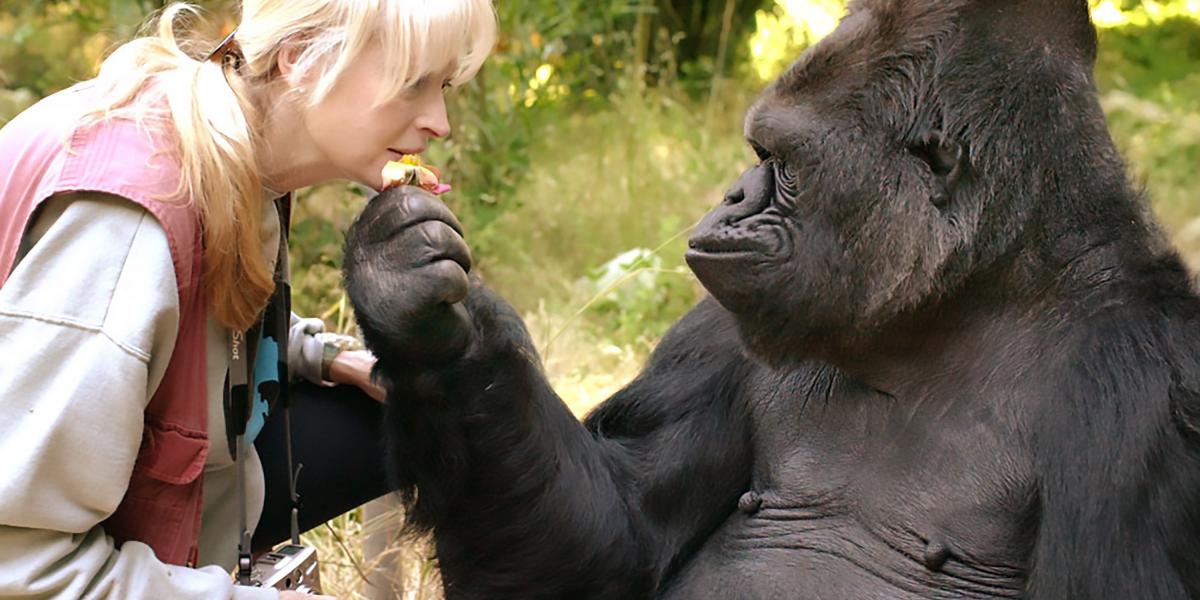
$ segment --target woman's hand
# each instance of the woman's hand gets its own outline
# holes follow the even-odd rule
[[[370,379],[371,370],[377,360],[369,350],[347,350],[339,353],[334,357],[329,366],[329,378],[333,383],[354,385],[360,388],[374,399],[382,403],[386,397],[386,391]]]

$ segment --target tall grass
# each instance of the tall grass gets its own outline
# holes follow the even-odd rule
[[[719,199],[723,190],[751,160],[741,139],[741,117],[749,95],[744,93],[727,98],[730,107],[713,116],[703,104],[680,100],[675,95],[630,87],[615,95],[607,109],[588,113],[568,113],[546,124],[537,142],[529,149],[531,169],[514,195],[515,204],[481,231],[467,231],[470,243],[478,252],[478,266],[492,285],[521,310],[531,310],[542,301],[567,299],[573,281],[630,248],[654,248],[693,224]],[[683,239],[661,250],[667,266],[682,265]]]

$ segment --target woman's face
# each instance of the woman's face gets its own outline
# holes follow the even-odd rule
[[[429,139],[444,137],[450,132],[443,92],[444,85],[450,74],[449,67],[429,74],[399,96],[379,105],[374,104],[383,83],[383,48],[374,44],[342,73],[337,82],[320,102],[303,110],[303,123],[316,150],[327,164],[341,177],[378,189],[382,187],[381,171],[388,161],[397,160],[404,154],[418,154],[424,151]]]

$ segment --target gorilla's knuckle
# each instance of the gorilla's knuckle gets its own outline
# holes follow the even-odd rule
[[[440,300],[451,303],[460,301],[466,296],[470,286],[467,272],[456,262],[449,259],[440,259],[430,264],[429,268],[438,284]]]
[[[445,252],[455,250],[461,246],[465,246],[465,243],[460,235],[446,223],[439,220],[428,220],[420,223],[413,228],[420,235],[423,246],[436,252]]]
[[[412,226],[409,233],[419,239],[419,246],[422,252],[427,252],[436,251],[439,246],[439,227],[437,221],[422,221]]]
[[[460,284],[465,288],[468,284],[468,278],[464,269],[456,262],[448,258],[444,258],[433,261],[429,264],[429,268],[437,279],[454,283],[455,284]]]

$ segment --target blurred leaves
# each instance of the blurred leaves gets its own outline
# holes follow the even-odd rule
[[[756,28],[749,40],[750,57],[747,65],[752,75],[760,82],[767,82],[779,75],[798,55],[805,48],[813,44],[833,30],[846,9],[846,0],[780,0],[772,6],[760,10],[755,13]]]
[[[602,110],[611,105],[613,94],[642,94],[647,83],[679,92],[707,88],[712,57],[688,54],[702,47],[716,47],[723,0],[684,2],[628,0],[531,0],[497,3],[501,34],[494,54],[474,81],[452,94],[451,112],[457,132],[431,152],[433,163],[447,167],[448,179],[460,193],[448,200],[470,228],[486,227],[502,214],[521,205],[522,199],[513,194],[531,170],[529,154],[541,138],[558,134],[557,126],[576,113]],[[651,40],[643,57],[635,56],[634,32],[639,16],[648,15]],[[740,2],[743,13],[764,2]],[[703,58],[711,63],[705,68],[696,66]]]
[[[1166,17],[1157,22],[1133,20],[1128,24],[1102,29],[1100,33],[1100,52],[1097,65],[1097,81],[1112,133],[1138,180],[1144,183],[1156,211],[1170,231],[1179,231],[1200,213],[1200,132],[1200,2],[1191,0],[1192,15]],[[1188,8],[1188,4],[1180,2],[1176,9]]]
[[[155,0],[0,0],[0,124],[4,123],[27,105],[11,101],[11,92],[16,90],[39,98],[91,77],[107,53],[136,34],[150,13],[161,8],[165,3]],[[200,0],[193,4],[218,11],[226,9],[233,0]]]

